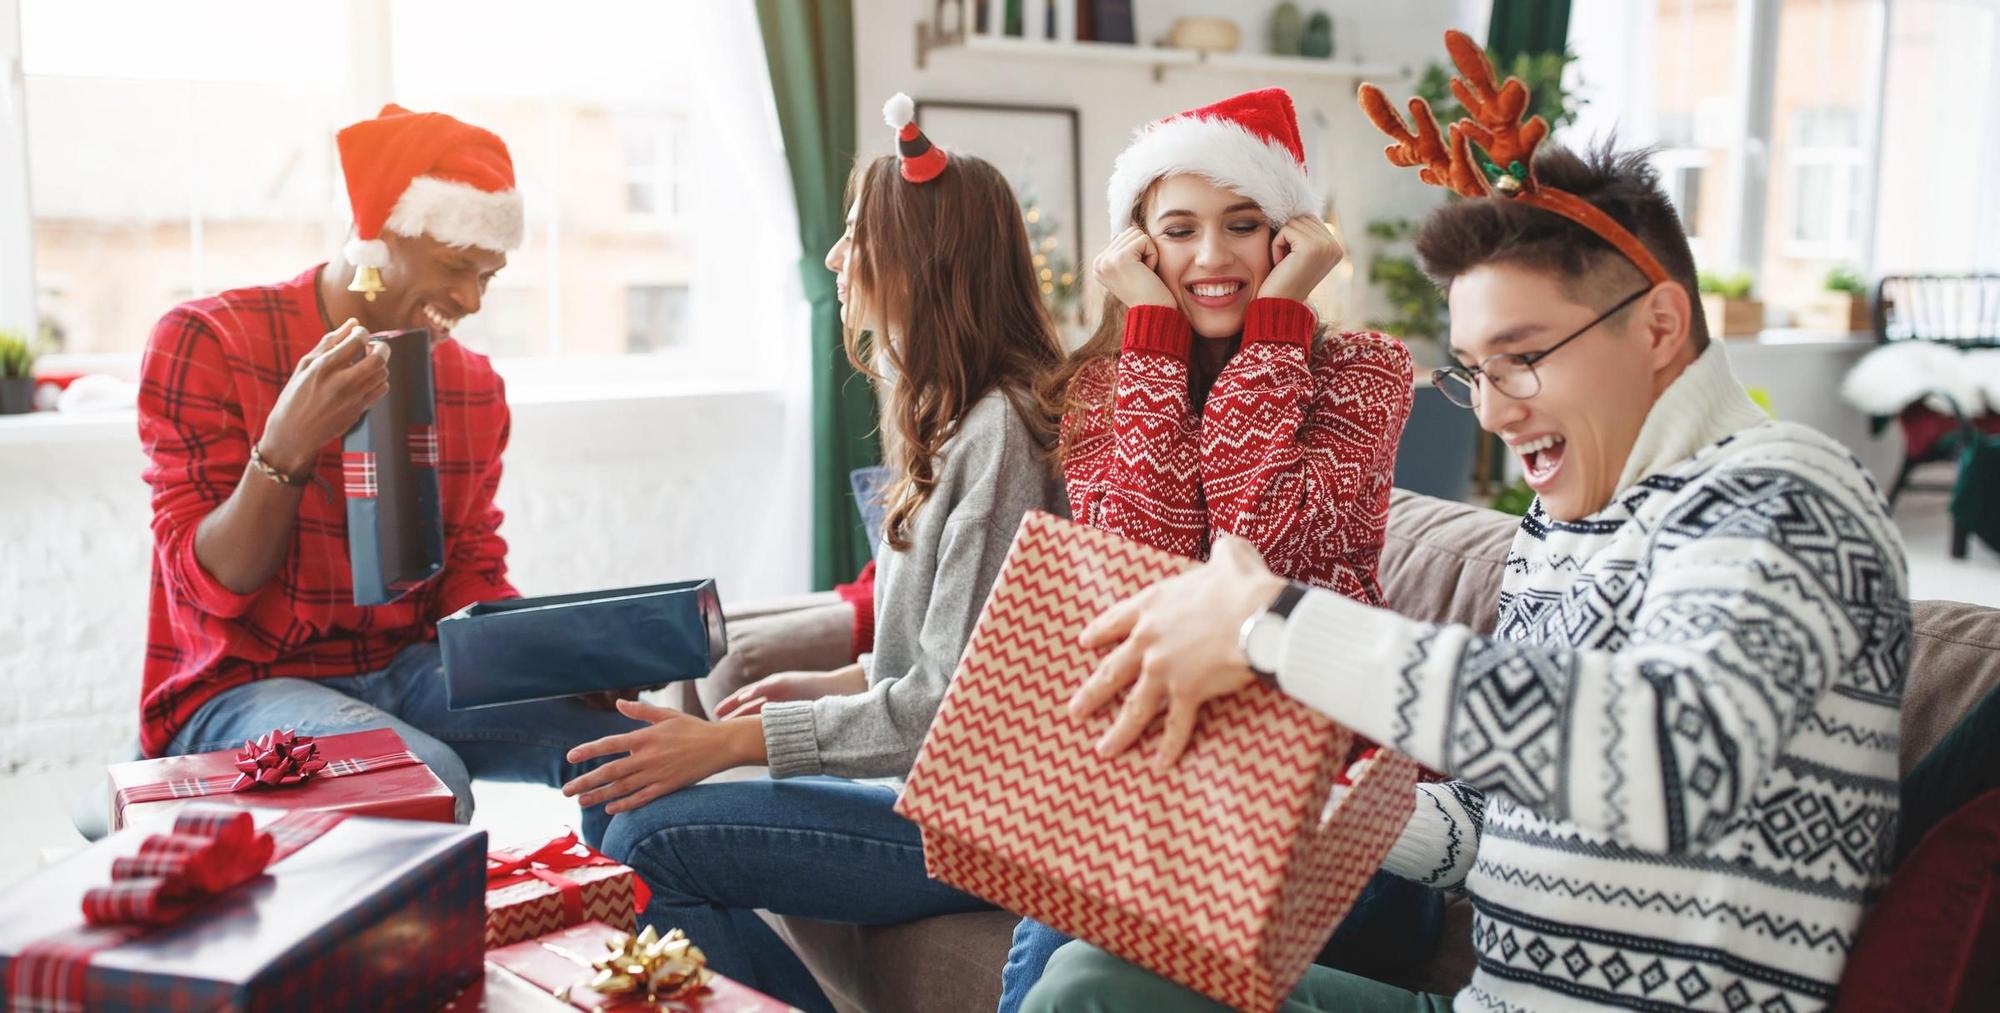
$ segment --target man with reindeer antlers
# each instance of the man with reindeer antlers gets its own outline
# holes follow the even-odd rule
[[[1081,714],[1124,700],[1108,745],[1127,748],[1163,708],[1178,728],[1205,702],[1263,677],[1333,718],[1460,780],[1425,791],[1386,868],[1471,894],[1478,971],[1456,998],[1417,994],[1327,968],[1312,968],[1285,1010],[1819,1009],[1831,1004],[1867,904],[1888,879],[1897,823],[1897,731],[1911,633],[1903,549],[1875,483],[1846,450],[1811,428],[1770,420],[1747,398],[1701,316],[1688,241],[1643,152],[1536,150],[1548,128],[1539,118],[1520,123],[1528,92],[1515,78],[1498,85],[1480,48],[1456,31],[1446,41],[1461,75],[1452,88],[1471,115],[1441,133],[1427,104],[1413,99],[1414,132],[1372,85],[1361,88],[1363,109],[1393,139],[1388,158],[1465,197],[1431,214],[1417,238],[1425,269],[1449,296],[1453,363],[1435,374],[1437,385],[1518,453],[1537,498],[1514,537],[1493,636],[1411,620],[1331,593],[1290,591],[1242,540],[1219,541],[1208,564],[1115,606],[1085,632],[1085,644],[1112,648],[1071,704]],[[1206,1010],[1207,1000],[1079,942],[1059,951],[1027,1007],[1039,1010]]]

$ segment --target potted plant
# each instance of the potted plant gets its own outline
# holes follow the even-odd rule
[[[1756,335],[1763,328],[1763,303],[1753,297],[1754,280],[1747,271],[1725,276],[1702,272],[1698,279],[1703,309],[1710,334],[1727,338]]]
[[[1844,266],[1831,269],[1824,283],[1824,292],[1816,299],[1799,308],[1796,315],[1799,328],[1817,331],[1847,333],[1872,331],[1873,324],[1867,284],[1858,271]]]
[[[35,356],[33,349],[27,338],[13,329],[0,329],[0,414],[21,414],[32,410],[35,384],[32,373]]]

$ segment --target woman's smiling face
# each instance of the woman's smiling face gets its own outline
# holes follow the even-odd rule
[[[1185,172],[1157,181],[1146,198],[1143,226],[1158,251],[1157,272],[1197,334],[1207,338],[1230,338],[1241,332],[1248,306],[1273,268],[1272,229],[1258,204],[1199,175]]]

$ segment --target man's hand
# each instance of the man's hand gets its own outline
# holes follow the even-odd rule
[[[1324,222],[1313,216],[1301,215],[1286,222],[1272,239],[1273,268],[1256,295],[1261,298],[1281,298],[1304,302],[1313,290],[1344,258],[1344,250]]]
[[[831,672],[789,672],[773,674],[739,689],[718,703],[715,714],[719,720],[760,714],[767,703],[818,699],[825,696],[850,695],[866,690],[865,676],[859,665],[851,665]]]
[[[388,360],[391,350],[386,342],[369,343],[367,330],[351,318],[331,332],[302,357],[270,413],[258,445],[265,461],[288,475],[301,476],[310,471],[323,447],[345,434],[389,388]]]
[[[1112,648],[1069,702],[1070,714],[1078,719],[1099,711],[1122,692],[1126,697],[1109,730],[1097,741],[1097,752],[1106,758],[1121,753],[1138,740],[1164,708],[1166,715],[1165,729],[1154,763],[1161,770],[1176,762],[1193,736],[1201,706],[1207,701],[1241,689],[1254,680],[1237,641],[1244,622],[1268,606],[1285,587],[1285,581],[1271,574],[1254,547],[1244,540],[1225,535],[1215,543],[1209,562],[1196,570],[1165,580],[1107,610],[1084,630],[1080,641],[1088,649]]]
[[[761,721],[751,718],[712,722],[675,710],[633,701],[620,701],[616,708],[627,717],[654,722],[650,726],[579,745],[568,752],[567,762],[580,763],[599,757],[625,754],[568,782],[562,789],[565,796],[577,797],[580,806],[587,808],[609,801],[605,811],[611,815],[634,810],[662,796],[734,767],[765,762]]]

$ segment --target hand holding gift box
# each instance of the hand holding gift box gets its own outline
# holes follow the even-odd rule
[[[477,603],[439,621],[438,628],[450,708],[465,709],[591,693],[639,689],[705,676],[727,650],[726,629],[714,580],[698,580],[630,588]]]
[[[126,827],[138,814],[168,813],[198,799],[212,804],[341,812],[358,815],[448,822],[454,821],[454,799],[449,789],[407,747],[394,729],[380,729],[312,738],[277,729],[239,750],[169,757],[110,765],[107,769],[113,796],[113,829]]]
[[[280,1009],[418,1009],[435,1007],[480,973],[481,865],[485,850],[484,832],[412,821],[355,819],[328,812],[192,808],[177,814],[169,832],[122,831],[0,893],[0,1007],[43,1010]]]
[[[1415,764],[1383,750],[1335,800],[1331,792],[1350,752],[1352,733],[1261,682],[1212,702],[1180,762],[1162,769],[1151,761],[1160,730],[1148,731],[1137,749],[1107,760],[1094,749],[1113,722],[1109,714],[1073,719],[1067,704],[1102,656],[1078,643],[1086,623],[1156,581],[1194,567],[1194,562],[1040,513],[1025,519],[897,806],[923,829],[927,870],[934,877],[1106,949],[1237,1009],[1275,1010],[1305,970],[1392,846],[1414,804]]]
[[[581,843],[574,832],[566,832],[532,847],[495,851],[488,858],[486,946],[490,949],[529,939],[590,920],[627,932],[634,928],[637,914],[650,899],[650,891],[635,872]]]

